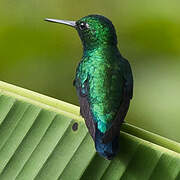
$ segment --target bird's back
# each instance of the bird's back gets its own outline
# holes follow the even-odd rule
[[[94,51],[88,54],[88,56],[84,58],[81,62],[77,71],[77,78],[81,79],[82,85],[85,78],[88,82],[87,86],[87,93],[88,99],[90,106],[91,112],[93,115],[93,121],[97,122],[97,126],[100,131],[104,133],[110,127],[113,120],[119,108],[121,101],[122,97],[123,83],[123,67],[123,63],[120,56],[118,52],[113,52],[108,49],[107,51],[99,50]]]

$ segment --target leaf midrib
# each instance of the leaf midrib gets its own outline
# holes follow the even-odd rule
[[[48,110],[53,111],[66,116],[70,118],[74,119],[78,121],[83,121],[83,119],[79,114],[79,107],[56,99],[51,97],[46,96],[26,89],[12,85],[2,81],[0,81],[0,93],[10,96],[16,99],[22,100],[22,101],[30,103]],[[137,127],[127,123],[124,123],[121,130],[124,132],[142,139],[152,143],[158,145],[175,152],[180,154],[180,143],[171,140],[156,134]]]

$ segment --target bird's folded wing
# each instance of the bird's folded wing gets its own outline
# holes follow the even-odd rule
[[[110,142],[111,141],[117,136],[119,135],[119,133],[121,125],[123,122],[129,108],[130,100],[132,99],[133,93],[133,78],[131,69],[130,65],[128,61],[124,59],[125,67],[125,69],[123,77],[124,81],[123,90],[123,95],[122,102],[117,113],[115,118],[112,123],[111,127],[107,130],[103,138],[103,142],[106,143]]]
[[[83,85],[84,86],[83,90],[80,85],[77,85],[76,87],[79,100],[80,106],[80,112],[81,116],[85,119],[85,122],[89,132],[93,139],[94,140],[95,140],[95,136],[96,124],[94,123],[92,114],[90,110],[90,106],[88,100],[88,95],[87,91],[86,91],[88,87],[87,88],[88,84],[88,80],[86,80]],[[73,83],[76,84],[76,83],[77,82]]]

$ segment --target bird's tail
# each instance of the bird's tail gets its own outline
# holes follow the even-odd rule
[[[96,130],[95,139],[95,144],[96,150],[100,155],[109,160],[111,160],[118,152],[119,147],[118,146],[118,136],[115,137],[112,141],[105,144],[104,142],[103,144],[103,141],[104,133],[100,132],[97,128]]]

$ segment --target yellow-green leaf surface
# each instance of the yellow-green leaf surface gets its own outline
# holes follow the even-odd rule
[[[180,180],[180,144],[165,138],[125,123],[122,128],[119,139],[120,145],[120,151],[117,157],[111,161],[106,160],[97,155],[94,148],[93,142],[88,133],[83,120],[79,115],[79,107],[18,87],[8,84],[4,82],[0,82],[0,180],[76,180],[80,179],[87,180],[139,180]],[[78,122],[78,128],[75,132],[72,128],[73,124]]]

